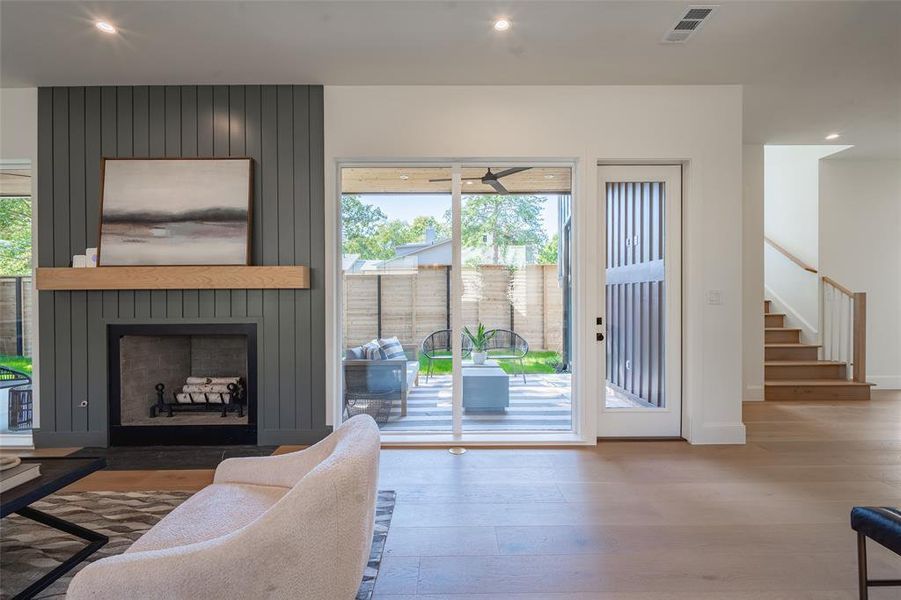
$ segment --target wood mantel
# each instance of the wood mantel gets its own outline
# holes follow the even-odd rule
[[[176,289],[309,289],[310,281],[308,266],[124,266],[122,267],[64,268],[40,267],[36,269],[36,286],[39,291],[90,290],[153,290]]]

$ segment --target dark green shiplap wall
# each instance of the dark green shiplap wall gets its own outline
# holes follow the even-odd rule
[[[254,158],[253,265],[310,265],[312,290],[210,290],[67,292],[39,292],[39,376],[40,428],[34,435],[38,446],[106,445],[108,429],[106,327],[109,323],[136,322],[148,323],[253,322],[258,323],[258,427],[260,444],[307,443],[325,436],[325,304],[324,293],[323,90],[321,86],[213,86],[58,87],[38,89],[38,261],[40,266],[69,266],[72,256],[98,244],[100,157],[211,157],[244,156]]]

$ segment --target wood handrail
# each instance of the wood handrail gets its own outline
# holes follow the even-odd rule
[[[855,293],[846,287],[840,284],[834,280],[827,276],[823,275],[822,280],[843,293],[848,296],[853,297]]]
[[[814,274],[819,273],[816,269],[804,263],[801,259],[794,255],[782,246],[766,236],[764,236],[765,241],[775,249],[804,270]]]

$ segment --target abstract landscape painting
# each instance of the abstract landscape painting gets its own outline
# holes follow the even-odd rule
[[[104,161],[99,254],[98,264],[104,266],[162,265],[249,265],[250,203],[251,159],[234,159],[108,159]]]

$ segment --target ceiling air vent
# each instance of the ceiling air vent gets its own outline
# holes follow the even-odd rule
[[[663,37],[662,43],[684,43],[695,33],[700,30],[701,27],[714,11],[718,7],[714,6],[690,6]]]

